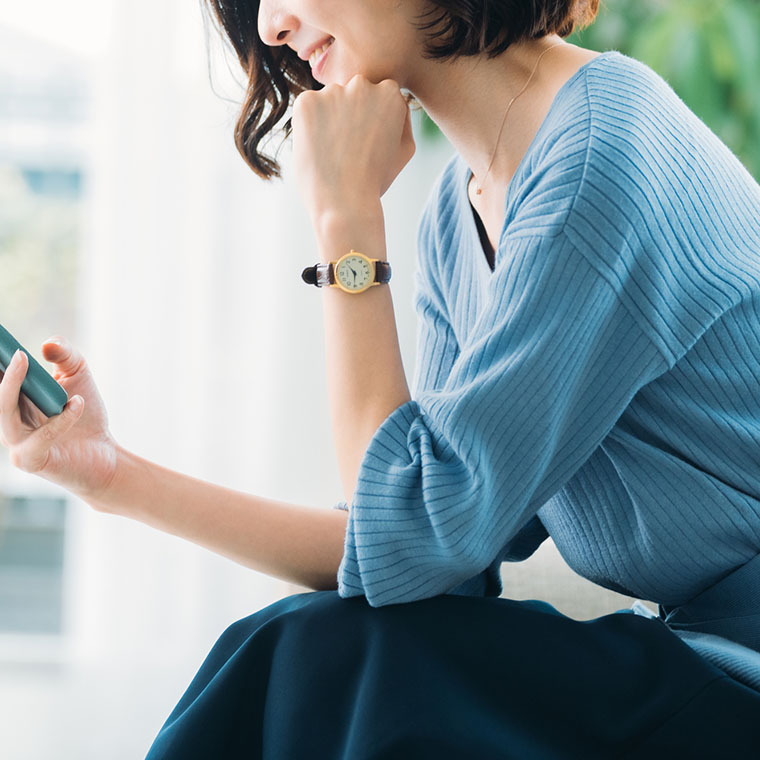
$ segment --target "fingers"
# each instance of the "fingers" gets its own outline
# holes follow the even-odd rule
[[[9,458],[12,465],[24,471],[34,473],[44,469],[47,463],[50,449],[57,439],[69,431],[81,417],[84,407],[83,399],[79,396],[74,396],[66,405],[62,413],[51,418],[12,449]]]
[[[55,363],[58,367],[56,374],[59,376],[72,375],[76,374],[82,367],[85,363],[84,358],[80,352],[72,347],[66,340],[57,336],[55,336],[42,344],[43,355],[46,360]]]
[[[19,406],[20,389],[28,369],[28,359],[24,351],[18,351],[13,357],[6,370],[3,378],[0,382],[0,433],[4,445],[16,445],[24,436]]]
[[[44,467],[50,447],[58,437],[69,430],[81,416],[84,408],[83,400],[78,396],[70,399],[62,413],[51,418],[35,430],[31,431],[23,425],[19,405],[21,388],[28,369],[28,358],[24,351],[19,351],[14,356],[8,366],[0,383],[0,442],[10,449],[10,460],[12,465],[29,472],[35,472]]]

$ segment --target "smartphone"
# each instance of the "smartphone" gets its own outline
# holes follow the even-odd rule
[[[38,363],[20,343],[0,324],[0,370],[5,371],[17,349],[23,350],[28,359],[28,369],[20,390],[48,417],[60,414],[68,401],[68,395],[64,388]]]

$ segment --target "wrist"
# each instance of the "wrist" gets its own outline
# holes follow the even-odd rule
[[[134,467],[138,457],[118,444],[113,445],[113,468],[109,477],[100,488],[77,495],[98,512],[124,516],[125,499],[123,498],[124,482],[128,474]]]
[[[323,264],[336,259],[353,248],[361,251],[371,258],[385,258],[384,234],[384,213],[379,197],[373,201],[368,201],[327,208],[314,219],[314,227],[321,258]],[[373,241],[382,239],[383,245],[376,250],[362,250],[362,241]],[[335,243],[339,240],[346,240],[346,245],[336,248]]]

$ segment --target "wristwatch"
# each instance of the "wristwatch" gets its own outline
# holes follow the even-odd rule
[[[302,275],[304,282],[320,287],[328,286],[337,287],[350,294],[359,294],[373,286],[388,283],[391,277],[391,267],[388,262],[370,258],[363,254],[352,249],[339,259],[325,264],[316,264],[303,270]]]

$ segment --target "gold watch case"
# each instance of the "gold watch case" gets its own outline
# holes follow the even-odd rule
[[[336,287],[352,295],[361,293],[373,286],[381,284],[376,281],[376,272],[375,263],[379,259],[372,259],[360,252],[352,249],[333,263],[333,270],[335,282],[331,283],[330,287]]]

